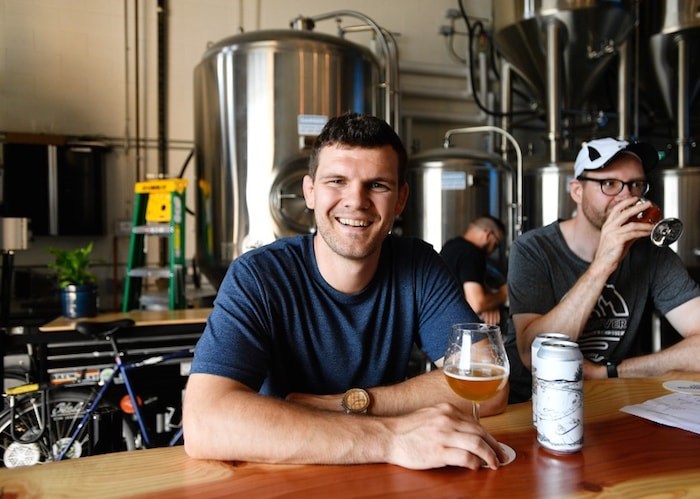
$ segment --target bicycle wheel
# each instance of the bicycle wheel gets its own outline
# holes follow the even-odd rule
[[[39,393],[19,399],[13,421],[8,410],[0,414],[0,456],[3,466],[8,467],[26,466],[54,461],[68,443],[92,397],[89,391],[73,389],[50,394],[46,418],[46,428],[42,431],[41,415],[42,411]],[[88,424],[82,429],[81,433],[66,454],[67,459],[125,449],[129,447],[124,441],[122,434],[123,423],[119,409],[105,402],[99,406]],[[12,438],[11,425],[13,425],[16,440]],[[133,442],[133,436],[129,430],[129,437]]]

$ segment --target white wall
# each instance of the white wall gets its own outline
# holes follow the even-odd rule
[[[132,191],[137,169],[144,175],[157,173],[157,67],[156,63],[157,25],[157,0],[0,0],[0,131],[101,136],[114,147],[107,161],[108,179],[106,198],[108,213],[108,236],[95,241],[98,255],[107,260],[126,261],[127,238],[113,240],[113,225],[116,220],[131,219]],[[338,10],[351,10],[363,13],[397,36],[401,63],[445,67],[462,67],[448,56],[443,37],[438,34],[439,25],[448,24],[445,11],[458,8],[457,0],[169,0],[168,112],[169,175],[177,175],[192,145],[193,136],[192,71],[209,44],[242,31],[287,28],[290,20],[301,14],[311,16]],[[46,246],[70,247],[86,241],[69,238],[36,238],[30,250],[16,255],[16,265],[33,265],[48,262]],[[445,127],[427,121],[411,127],[412,139],[421,140],[421,147],[436,147]],[[426,102],[404,97],[405,111],[426,109],[455,114],[455,102]],[[432,79],[427,82],[408,74],[401,82],[427,85],[434,90],[465,87],[464,81]],[[470,15],[489,18],[491,2],[474,0],[464,2]],[[468,124],[479,117],[468,102],[457,108]],[[194,218],[188,217],[188,258],[194,253]],[[137,124],[147,147],[140,156],[134,146]],[[318,23],[317,30],[336,34],[335,22],[331,20]],[[369,43],[364,35],[349,35],[354,42]],[[136,78],[136,36],[138,32],[138,85]],[[188,177],[193,181],[194,164],[189,164]],[[354,19],[345,19],[344,25],[359,24]],[[195,208],[191,188],[188,206]],[[139,112],[137,117],[135,100],[138,90]],[[458,22],[458,30],[465,31],[464,23]],[[458,50],[464,50],[463,39]]]

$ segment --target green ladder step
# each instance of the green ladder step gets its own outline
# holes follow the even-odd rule
[[[134,208],[122,307],[122,311],[155,307],[173,310],[186,308],[185,285],[186,268],[185,261],[185,196],[187,184],[187,179],[176,178],[145,181],[136,183]],[[146,263],[146,241],[147,237],[168,238],[168,260],[166,266],[160,268]],[[144,293],[143,286],[145,278],[163,278],[168,280],[168,293]]]

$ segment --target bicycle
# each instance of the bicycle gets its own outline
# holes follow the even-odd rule
[[[126,362],[116,337],[119,330],[133,326],[135,322],[129,318],[107,322],[79,322],[76,326],[77,332],[97,340],[106,340],[111,344],[114,363],[112,367],[101,371],[97,385],[100,389],[87,391],[76,388],[66,389],[66,385],[58,385],[31,383],[8,388],[4,394],[10,406],[0,414],[0,448],[3,466],[7,467],[28,466],[118,450],[129,450],[152,447],[154,438],[146,423],[143,413],[144,402],[136,393],[128,374],[132,370],[160,364],[170,360],[191,357],[194,351],[193,347],[166,354],[148,357],[134,362]],[[182,425],[173,423],[175,408],[168,408],[161,430],[175,433],[166,444],[171,447],[182,440]],[[106,399],[107,393],[113,386],[120,375],[127,393],[122,397],[118,408]],[[127,414],[133,414],[136,424],[121,416],[119,409]],[[121,435],[115,435],[115,425],[121,425]]]

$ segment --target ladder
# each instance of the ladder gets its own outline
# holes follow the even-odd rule
[[[188,183],[186,179],[174,178],[143,181],[135,183],[135,199],[128,260],[122,307],[123,312],[135,309],[186,309],[185,288],[185,278],[186,270],[184,254],[185,250],[185,192]],[[146,260],[147,247],[146,242],[147,237],[168,238],[168,249],[167,266],[148,266]],[[142,287],[146,278],[167,279],[168,283],[167,292],[145,293]]]

